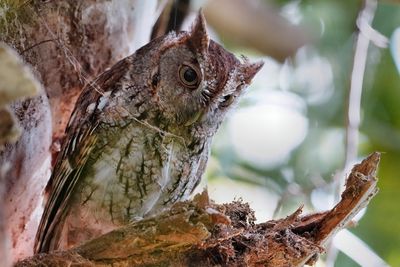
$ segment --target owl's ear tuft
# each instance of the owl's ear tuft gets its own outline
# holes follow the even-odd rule
[[[207,32],[206,25],[206,21],[203,13],[201,9],[200,9],[198,13],[197,17],[192,27],[192,29],[190,33],[190,41],[194,49],[198,52],[202,54],[208,51],[209,43],[210,43],[210,39]]]
[[[255,75],[257,74],[259,70],[263,67],[264,63],[263,61],[259,61],[254,63],[249,62],[247,59],[241,65],[241,71],[243,75],[244,81],[246,84],[250,84]]]

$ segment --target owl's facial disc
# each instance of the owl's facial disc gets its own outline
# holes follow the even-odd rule
[[[207,32],[205,18],[201,11],[200,11],[189,35],[188,44],[195,55],[198,63],[194,65],[188,64],[181,65],[179,72],[180,83],[193,92],[193,98],[197,99],[198,104],[196,108],[190,110],[185,117],[185,126],[191,126],[195,124],[212,124],[208,120],[217,124],[216,121],[222,120],[223,116],[236,101],[242,92],[250,83],[252,79],[262,66],[263,62],[251,63],[245,58],[243,63],[237,59],[234,55],[227,51],[221,46],[210,39]]]
[[[182,32],[177,35],[172,34],[166,37],[157,57],[154,74],[150,79],[157,104],[163,109],[163,113],[169,124],[180,130],[176,125],[199,129],[203,128],[216,129],[223,119],[224,115],[237,100],[241,93],[261,67],[261,63],[250,63],[245,60],[241,61],[218,44],[210,39],[207,33],[203,14],[200,12],[190,32]]]

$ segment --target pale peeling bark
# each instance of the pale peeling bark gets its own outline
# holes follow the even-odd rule
[[[283,219],[273,220],[258,224],[254,223],[254,214],[248,205],[240,202],[218,205],[209,200],[206,192],[195,197],[193,201],[178,203],[169,210],[152,218],[142,220],[94,239],[74,249],[50,254],[41,254],[17,263],[16,267],[29,266],[105,266],[213,266],[217,265],[226,266],[301,266],[314,263],[320,253],[324,253],[324,245],[335,233],[344,228],[359,211],[368,204],[377,191],[375,174],[380,158],[380,153],[374,153],[359,164],[355,165],[347,179],[346,187],[342,194],[341,200],[332,210],[316,214],[302,215],[301,207],[291,215]]]
[[[13,109],[9,107],[16,101],[34,96],[40,92],[41,88],[39,84],[33,76],[29,69],[22,62],[15,52],[4,44],[0,42],[0,155],[8,155],[10,145],[15,144],[19,139],[22,131],[15,114]],[[6,194],[10,188],[11,181],[7,178],[12,171],[14,160],[8,156],[0,160],[0,239],[0,258],[3,266],[9,266],[11,263],[11,255],[9,255],[11,244],[10,239],[11,233],[8,220],[10,216],[10,212],[16,212],[6,208],[9,200]]]

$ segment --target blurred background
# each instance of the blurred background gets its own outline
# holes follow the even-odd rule
[[[113,11],[124,10],[115,22],[114,32],[124,32],[122,41],[117,41],[120,50],[111,50],[117,55],[133,51],[153,38],[172,30],[188,29],[198,10],[203,9],[212,38],[239,56],[246,55],[251,61],[262,60],[266,63],[237,107],[228,117],[215,138],[203,186],[207,186],[211,198],[220,203],[240,199],[249,202],[260,222],[287,216],[304,203],[304,213],[316,212],[331,209],[340,198],[345,178],[351,167],[371,152],[378,151],[383,153],[378,175],[380,191],[367,208],[357,216],[357,226],[341,231],[331,243],[326,253],[316,264],[320,267],[367,267],[400,266],[400,178],[397,174],[400,158],[400,0],[316,0],[127,0],[118,1],[118,5],[132,7],[133,9],[117,7],[117,1],[113,1]],[[0,10],[0,17],[5,22],[13,17],[6,7],[14,5],[20,8],[31,1],[7,1]],[[69,99],[73,88],[61,91],[70,95],[54,94],[50,100],[56,103]],[[102,18],[94,12],[88,23],[96,24]],[[75,68],[80,62],[70,55],[66,56]],[[48,35],[41,44],[55,40],[53,35]],[[62,105],[52,105],[54,115]],[[44,46],[40,52],[47,55],[48,47]],[[80,47],[72,50],[79,55]],[[35,45],[26,50],[40,47]],[[131,15],[135,23],[128,19]]]
[[[252,60],[262,59],[266,63],[235,111],[231,113],[214,140],[211,159],[207,171],[207,186],[212,199],[218,202],[225,202],[241,198],[254,208],[259,221],[286,216],[304,203],[306,212],[320,211],[332,208],[339,199],[345,177],[351,166],[373,151],[379,151],[383,153],[378,175],[380,192],[357,218],[358,226],[341,232],[333,241],[325,256],[318,262],[317,266],[400,266],[400,179],[397,173],[400,160],[400,78],[396,65],[400,60],[400,33],[395,31],[400,25],[400,1],[347,1],[325,0],[314,1],[300,0],[265,1],[259,0],[246,1],[232,0],[203,1],[174,1],[172,8],[174,27],[181,22],[184,28],[192,22],[190,15],[184,22],[180,21],[180,12],[186,12],[190,2],[189,14],[194,15],[200,6],[204,10],[213,38],[238,55],[244,54]]]

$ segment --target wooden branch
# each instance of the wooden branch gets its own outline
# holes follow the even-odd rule
[[[218,205],[210,201],[206,191],[189,201],[178,203],[168,210],[154,217],[135,222],[130,225],[106,234],[68,251],[40,254],[17,263],[15,267],[30,266],[97,266],[141,266],[145,265],[158,266],[189,266],[194,263],[198,266],[213,266],[217,264],[224,266],[301,266],[314,263],[328,239],[346,226],[349,222],[362,208],[366,206],[377,191],[375,174],[380,158],[380,153],[373,153],[359,164],[354,166],[347,180],[346,186],[340,201],[331,211],[303,216],[301,207],[292,214],[283,219],[256,224],[254,214],[248,204],[237,201],[228,204]]]

